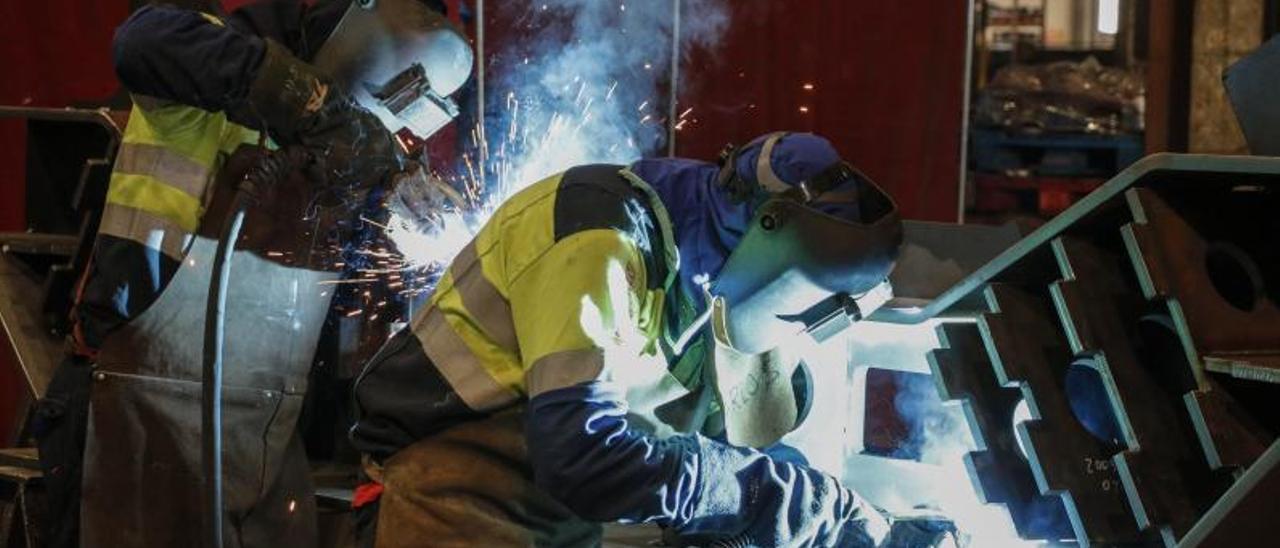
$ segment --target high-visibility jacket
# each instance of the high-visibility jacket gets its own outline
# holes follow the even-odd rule
[[[229,122],[224,114],[178,104],[166,104],[140,97],[134,104],[111,176],[100,233],[131,241],[175,261],[180,260],[198,226],[211,196],[211,183],[224,159],[240,145],[256,143],[259,135],[257,131]]]
[[[225,114],[137,96],[115,162],[108,189],[93,260],[79,304],[80,338],[89,348],[96,348],[110,331],[148,306],[167,284],[188,247],[211,200],[214,179],[224,161],[239,145],[257,143],[260,133],[227,120]]]
[[[670,367],[662,349],[678,321],[667,321],[667,299],[678,264],[670,222],[662,202],[646,183],[620,166],[595,165],[575,168],[534,184],[507,200],[451,263],[424,310],[373,359],[357,381],[356,396],[361,416],[352,433],[357,447],[379,459],[450,425],[522,403],[537,394],[597,377],[607,365],[600,349],[611,345],[599,338],[625,335],[603,330],[629,329],[631,360],[647,360],[646,369],[668,379],[644,399],[660,402],[679,397],[698,384],[702,359],[689,352]]]
[[[427,307],[385,345],[357,381],[355,393],[358,415],[351,439],[367,456],[366,473],[383,488],[375,540],[388,546],[414,537],[498,545],[524,545],[522,538],[576,539],[572,518],[553,519],[568,512],[578,520],[655,522],[683,534],[736,539],[751,545],[828,545],[865,536],[878,515],[859,497],[819,470],[700,435],[714,402],[706,357],[717,354],[703,338],[676,355],[672,341],[691,322],[689,300],[673,283],[680,267],[665,199],[678,193],[659,194],[630,168],[585,165],[537,183],[505,202],[450,266]],[[683,222],[713,210],[706,204],[685,207]],[[659,189],[680,177],[654,180]],[[715,184],[710,176],[690,184]]]
[[[95,351],[109,333],[147,308],[167,285],[195,233],[212,196],[212,183],[228,155],[242,144],[258,143],[259,132],[228,120],[225,112],[249,87],[266,46],[262,39],[209,15],[167,6],[146,6],[136,11],[117,32],[113,45],[117,74],[133,97],[133,106],[113,168],[94,257],[78,298],[77,338],[86,353]]]

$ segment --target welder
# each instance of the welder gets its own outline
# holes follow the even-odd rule
[[[52,545],[109,546],[191,546],[200,544],[202,520],[200,437],[201,333],[216,240],[237,184],[246,177],[274,183],[257,188],[228,286],[223,414],[226,545],[284,546],[316,544],[315,511],[308,466],[295,427],[317,338],[331,297],[323,284],[342,274],[331,252],[349,235],[344,222],[373,199],[371,191],[409,166],[394,133],[406,128],[425,138],[457,114],[449,96],[468,79],[473,55],[463,36],[444,16],[441,0],[326,0],[307,2],[286,0],[251,4],[224,16],[153,4],[139,9],[118,29],[112,46],[116,71],[134,104],[117,154],[91,264],[81,282],[76,311],[75,356],[61,365],[37,414],[39,444],[52,506]]]
[[[903,233],[895,205],[875,184],[841,159],[829,141],[810,133],[775,133],[726,151],[718,163],[679,159],[642,160],[629,166],[579,166],[532,185],[508,199],[451,263],[426,307],[371,360],[355,386],[359,418],[351,433],[370,479],[356,491],[356,510],[367,523],[361,542],[383,547],[429,542],[433,546],[591,546],[600,543],[601,522],[656,522],[679,542],[753,546],[876,546],[908,529],[890,521],[856,494],[775,442],[786,429],[766,436],[781,415],[795,425],[797,401],[753,401],[793,392],[790,380],[796,364],[788,345],[833,318],[857,319],[881,303]],[[743,447],[742,439],[766,450]]]

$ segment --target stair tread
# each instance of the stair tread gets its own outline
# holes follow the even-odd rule
[[[36,447],[18,447],[16,448],[6,448],[0,449],[0,465],[27,468],[36,470],[40,470],[38,451]]]
[[[25,483],[42,478],[42,474],[40,470],[23,467],[0,465],[0,480],[4,480],[21,483]]]

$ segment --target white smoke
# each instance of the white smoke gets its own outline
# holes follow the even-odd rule
[[[1039,543],[1018,538],[1007,509],[999,505],[985,504],[977,492],[964,461],[966,453],[977,449],[967,421],[961,419],[960,408],[952,408],[950,417],[919,418],[924,427],[919,441],[919,462],[863,455],[851,451],[846,455],[843,478],[850,487],[881,507],[895,513],[934,513],[951,518],[972,547],[1008,548],[1034,546]],[[940,322],[932,320],[915,325],[903,325],[860,322],[846,333],[850,344],[848,352],[855,367],[871,366],[930,374],[926,353],[941,346],[935,331]],[[898,393],[895,404],[902,416],[915,416],[934,405],[925,401],[937,396],[908,391]]]
[[[670,108],[668,95],[673,45],[679,48],[682,62],[694,48],[714,48],[730,21],[725,0],[639,0],[635,2],[596,0],[518,0],[521,11],[515,19],[521,36],[489,59],[484,59],[488,73],[485,127],[463,128],[470,131],[470,148],[452,180],[473,201],[473,210],[466,212],[466,230],[473,233],[503,201],[526,186],[574,166],[595,163],[630,163],[659,149],[665,141]],[[424,265],[455,254],[461,248],[455,230],[445,232],[451,237],[421,234],[396,242],[409,264]],[[697,84],[681,70],[681,90]],[[674,7],[681,6],[677,45]]]
[[[598,0],[526,0],[520,26],[529,36],[495,57],[493,69],[499,76],[492,80],[485,133],[489,162],[487,175],[499,183],[489,189],[499,199],[537,180],[576,165],[591,163],[630,163],[664,143],[670,98],[663,92],[670,83],[671,47],[680,47],[682,58],[694,47],[714,47],[730,20],[723,0],[642,0],[635,3]],[[674,6],[681,5],[678,46],[673,38],[676,34]]]

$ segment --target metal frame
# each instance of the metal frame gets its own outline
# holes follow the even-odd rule
[[[1234,175],[1269,175],[1280,176],[1280,158],[1160,153],[1142,159],[1121,172],[1105,184],[1001,254],[941,295],[924,307],[894,307],[892,302],[872,315],[870,320],[894,323],[918,323],[937,316],[972,314],[975,309],[969,306],[986,284],[996,281],[1001,273],[1025,258],[1029,252],[1047,243],[1082,218],[1092,213],[1099,206],[1118,197],[1129,188],[1143,183],[1149,177],[1162,171],[1177,171],[1187,173]]]
[[[0,106],[0,118],[20,118],[31,120],[86,123],[102,126],[109,138],[100,157],[89,156],[81,170],[72,203],[83,215],[78,235],[21,233],[0,234],[0,241],[5,253],[12,252],[65,257],[67,262],[55,264],[43,280],[10,258],[0,256],[0,324],[9,340],[33,398],[41,398],[64,348],[55,323],[66,317],[72,300],[71,293],[76,278],[88,263],[101,214],[101,204],[84,204],[91,194],[88,187],[97,178],[108,176],[123,131],[107,109],[40,108]]]
[[[968,456],[972,479],[987,501],[1007,504],[1020,534],[1039,540],[1065,540],[1061,524],[1070,523],[1070,534],[1081,546],[1127,544],[1174,546],[1186,538],[1209,507],[1230,492],[1237,473],[1255,463],[1280,432],[1280,415],[1273,403],[1280,394],[1280,292],[1273,286],[1280,259],[1268,238],[1280,225],[1269,210],[1280,198],[1280,158],[1160,154],[1142,160],[918,310],[899,308],[880,313],[881,320],[914,323],[944,314],[977,318],[976,324],[946,324],[939,330],[943,348],[930,353],[939,393],[966,406],[979,449]],[[1235,275],[1213,265],[1215,248],[1239,246]],[[1014,425],[1011,408],[1020,399],[1027,403],[1032,419]],[[1068,379],[1087,371],[1097,380],[1083,389]],[[1025,461],[1010,449],[1024,447]]]
[[[1269,538],[1274,535],[1275,519],[1274,495],[1280,491],[1280,440],[1272,445],[1206,513],[1179,544],[1179,547],[1221,546],[1227,547],[1256,545],[1262,539]]]

